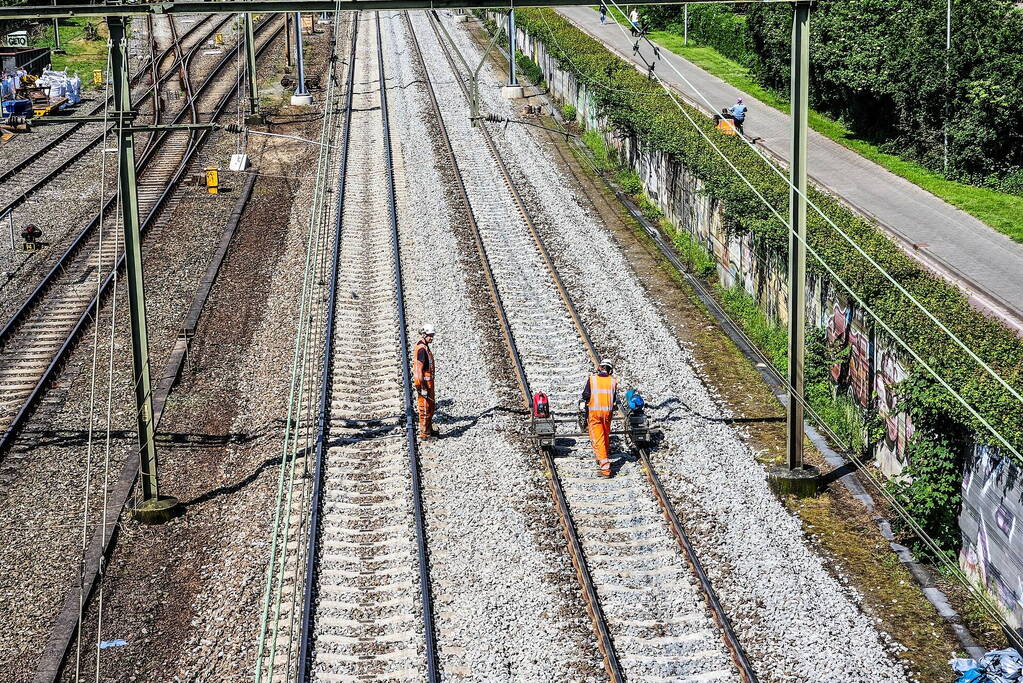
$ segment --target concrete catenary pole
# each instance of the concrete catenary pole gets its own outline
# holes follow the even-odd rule
[[[804,385],[805,287],[806,266],[805,259],[807,172],[806,168],[809,50],[809,15],[810,3],[803,1],[795,4],[791,51],[791,104],[792,130],[790,180],[793,187],[790,191],[790,217],[792,230],[789,238],[788,287],[788,381],[789,385],[787,447],[787,464],[790,470],[800,468],[803,462],[804,416],[802,401]]]
[[[312,104],[313,100],[306,87],[303,58],[303,47],[301,21],[301,13],[294,13],[295,36],[295,53],[296,75],[297,81],[295,93],[291,98],[291,105],[302,105],[307,106]]]
[[[132,121],[128,119],[132,112],[126,32],[126,24],[131,18],[107,17],[111,46],[111,64],[115,109],[114,113],[118,134],[119,165],[118,188],[121,202],[129,308],[137,432],[139,441],[140,472],[143,500],[134,512],[137,518],[144,522],[157,523],[171,519],[177,506],[176,499],[160,495],[151,379],[148,349],[148,340],[141,246],[141,240]]]
[[[510,70],[509,77],[509,86],[517,86],[516,69],[516,38],[515,15],[515,9],[509,9],[509,22],[508,26],[509,38],[509,66]]]

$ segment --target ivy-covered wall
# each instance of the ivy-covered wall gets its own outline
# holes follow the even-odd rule
[[[578,120],[601,131],[622,160],[638,172],[649,196],[674,224],[688,232],[715,257],[719,283],[744,287],[770,316],[783,317],[787,228],[778,222],[651,81],[551,10],[518,10],[519,49],[539,65],[551,93],[575,107]],[[960,531],[964,466],[993,439],[936,381],[929,377],[819,265],[811,260],[808,320],[821,332],[809,334],[807,377],[829,377],[836,400],[858,407],[865,444],[888,474],[902,474],[892,483],[911,512],[948,551],[967,557],[966,549],[978,542],[966,524]],[[1023,442],[1023,407],[972,362],[819,217],[809,219],[810,244],[853,291],[957,389],[1017,450]],[[1015,387],[1023,387],[1023,344],[1010,331],[973,310],[960,292],[923,270],[878,230],[824,194],[812,190],[812,199],[867,252]],[[720,135],[698,110],[689,113],[784,216],[788,198],[785,185],[761,159],[732,137]],[[987,560],[1023,592],[1023,554],[1018,552]],[[1007,607],[1020,596],[994,591]]]

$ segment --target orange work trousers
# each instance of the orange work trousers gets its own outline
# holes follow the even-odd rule
[[[611,421],[611,413],[590,410],[588,414],[588,431],[592,446],[598,466],[602,473],[610,473],[610,462],[609,458]]]
[[[419,389],[420,393],[417,400],[417,404],[419,416],[419,434],[421,438],[427,438],[431,435],[432,429],[432,420],[435,410],[435,401],[434,384],[432,380],[423,380],[420,385]]]

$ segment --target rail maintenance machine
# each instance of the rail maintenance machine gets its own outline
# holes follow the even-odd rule
[[[557,438],[568,438],[589,437],[587,425],[587,410],[585,402],[579,401],[576,417],[554,417],[547,395],[542,392],[536,392],[532,399],[530,426],[531,438],[536,441],[540,449],[554,449]],[[624,399],[619,400],[616,413],[612,415],[612,428],[610,434],[624,436],[630,450],[636,451],[652,447],[661,431],[651,425],[649,418],[645,412],[645,402],[637,389],[630,389],[625,392]],[[575,427],[577,431],[564,431],[567,424]]]

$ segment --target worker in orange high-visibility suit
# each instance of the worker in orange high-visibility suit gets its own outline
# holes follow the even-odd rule
[[[589,377],[583,390],[581,404],[587,412],[588,431],[601,476],[611,477],[611,466],[609,458],[611,423],[611,417],[616,405],[617,380],[612,376],[613,364],[608,360],[602,360],[598,367],[598,373]]]
[[[413,380],[418,396],[417,404],[419,416],[419,438],[425,439],[439,435],[432,425],[432,420],[435,409],[435,366],[433,354],[430,347],[435,335],[434,325],[423,325],[421,338],[417,343],[414,350]]]

